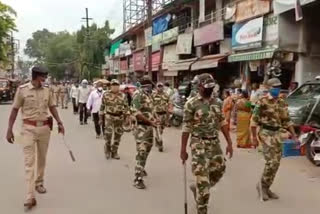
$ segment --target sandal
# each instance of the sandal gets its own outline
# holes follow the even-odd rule
[[[24,205],[24,207],[25,211],[29,211],[38,204],[37,203],[37,202],[35,198],[31,198],[33,199],[29,199]]]
[[[42,185],[38,185],[40,186],[36,186],[36,188],[35,188],[37,192],[41,194],[45,194],[47,192],[46,188]]]

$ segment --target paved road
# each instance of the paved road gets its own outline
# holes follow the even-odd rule
[[[30,213],[41,214],[100,214],[104,213],[123,214],[183,214],[183,189],[182,176],[183,172],[179,158],[179,148],[180,130],[174,129],[167,130],[165,134],[165,153],[160,153],[153,149],[147,167],[149,176],[146,180],[147,190],[137,190],[132,186],[135,150],[135,144],[131,134],[125,134],[120,149],[121,161],[105,160],[103,153],[103,140],[96,140],[93,130],[92,122],[87,126],[80,126],[76,117],[71,114],[71,110],[60,110],[67,132],[66,139],[71,144],[78,162],[72,163],[62,143],[62,138],[53,132],[48,157],[48,164],[46,178],[47,195],[38,196],[39,206]],[[262,157],[253,151],[241,150],[236,150],[234,159],[227,162],[227,171],[223,179],[212,192],[213,196],[210,201],[210,213],[221,214],[250,214],[257,213],[262,214],[279,213],[284,214],[315,213],[320,211],[320,169],[313,166],[303,157],[283,159],[279,174],[273,189],[281,195],[281,200],[262,203],[258,201],[256,192],[254,187],[263,167]],[[19,214],[23,213],[24,185],[23,162],[21,149],[19,145],[10,145],[5,143],[5,134],[10,105],[0,105],[0,167],[1,171],[0,188],[0,195],[1,213]],[[191,214],[195,214],[195,205],[189,191],[189,210]],[[192,181],[190,173],[188,181]],[[15,132],[19,131],[19,124]]]

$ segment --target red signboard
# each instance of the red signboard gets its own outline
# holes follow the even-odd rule
[[[161,59],[160,51],[153,53],[152,56],[152,71],[158,71],[159,69],[159,67]]]
[[[194,45],[196,46],[200,46],[211,43],[223,40],[224,38],[223,22],[219,21],[214,23],[213,23],[197,29],[195,29],[194,34]]]
[[[123,59],[125,60],[121,60],[120,63],[120,70],[122,71],[126,71],[130,68],[128,68],[128,63],[127,59]]]
[[[143,50],[133,53],[133,65],[134,71],[143,71],[145,70],[144,61],[144,50]]]

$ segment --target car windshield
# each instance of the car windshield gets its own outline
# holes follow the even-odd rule
[[[290,97],[292,97],[302,99],[306,99],[315,98],[320,95],[320,84],[308,84],[304,85],[291,94]]]
[[[4,88],[8,86],[8,83],[5,81],[0,81],[0,88]]]

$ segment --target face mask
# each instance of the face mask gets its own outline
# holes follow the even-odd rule
[[[112,85],[111,87],[111,91],[114,92],[118,92],[120,87],[121,86],[116,85]]]
[[[142,90],[145,92],[143,93],[150,94],[152,93],[152,86],[144,86],[143,88],[142,86]]]
[[[271,88],[269,91],[269,92],[273,98],[278,98],[280,93],[280,88]]]
[[[213,89],[215,88],[204,88],[203,91],[203,96],[206,98],[210,98],[213,92]]]
[[[98,91],[100,92],[104,90],[103,89],[102,87],[98,87]]]
[[[44,81],[40,81],[41,88],[42,86],[43,88],[46,84],[46,82]]]
[[[87,88],[87,84],[82,84],[83,89],[84,88]]]

